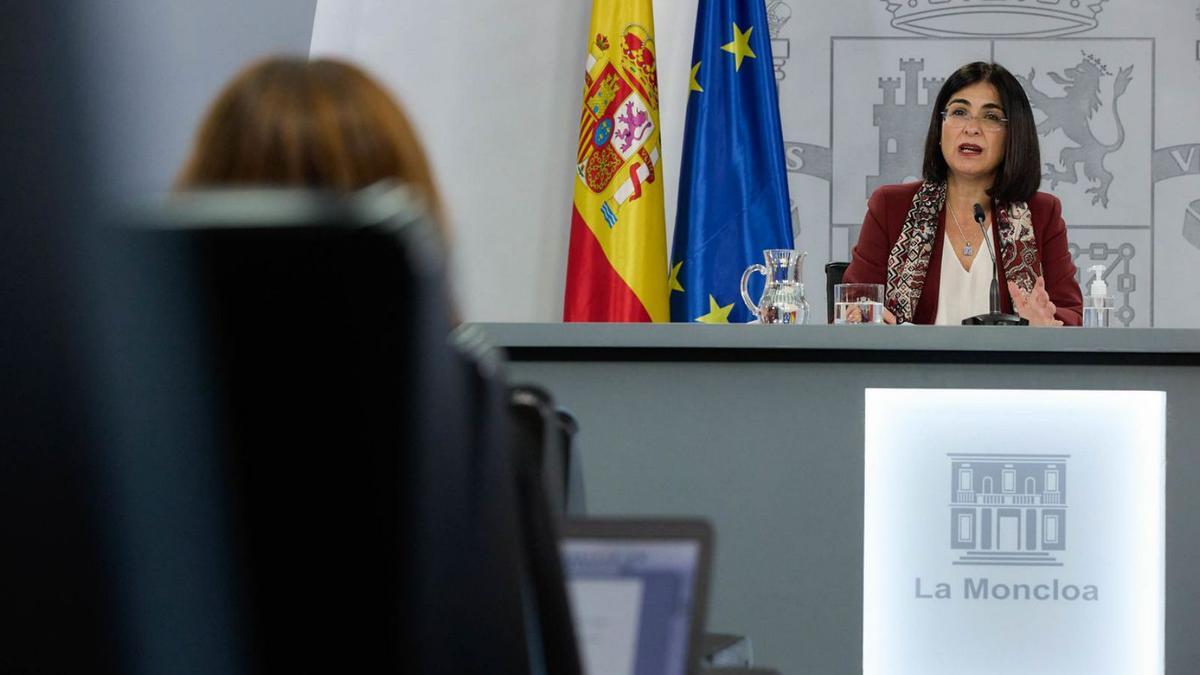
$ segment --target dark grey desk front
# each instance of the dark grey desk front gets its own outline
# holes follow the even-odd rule
[[[1166,673],[1192,675],[1200,661],[1200,641],[1193,636],[1200,621],[1200,427],[1200,331],[1144,329],[1071,329],[902,327],[484,324],[463,329],[481,332],[508,352],[511,381],[541,384],[575,414],[590,514],[700,514],[712,520],[718,537],[708,630],[737,632],[753,638],[756,659],[788,673],[851,674],[861,672],[864,390],[869,387],[1158,390],[1167,392],[1166,589]]]

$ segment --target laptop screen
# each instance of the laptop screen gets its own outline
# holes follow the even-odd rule
[[[562,541],[562,553],[574,620],[586,673],[593,675],[686,675],[693,660],[693,641],[703,615],[701,591],[707,555],[703,538],[632,536],[622,539],[619,532],[603,536],[567,532]]]

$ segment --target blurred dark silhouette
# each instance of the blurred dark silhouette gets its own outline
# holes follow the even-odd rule
[[[114,234],[112,299],[105,304],[114,430],[111,479],[119,508],[121,590],[144,672],[178,672],[201,660],[221,672],[344,671],[439,672],[530,672],[526,566],[503,388],[484,356],[452,348],[441,248],[434,226],[406,190],[380,188],[352,196],[290,191],[215,191],[180,195]]]
[[[79,30],[68,2],[12,7],[0,32],[0,77],[21,103],[4,109],[0,251],[0,378],[4,409],[0,433],[0,540],[4,547],[0,600],[7,620],[0,634],[0,673],[248,673],[289,670],[506,673],[578,670],[575,647],[548,636],[572,636],[563,586],[544,583],[557,558],[553,517],[510,426],[510,397],[490,350],[455,347],[447,339],[453,321],[445,270],[445,220],[422,152],[397,105],[363,75],[347,65],[276,60],[253,66],[218,100],[171,200],[128,216],[101,215],[88,159],[86,108],[79,99]],[[319,113],[321,134],[307,139],[269,130],[256,146],[223,124],[243,113],[271,113],[270,123],[305,121],[281,109],[252,103],[254,92],[271,99],[290,81],[304,94],[290,99]],[[246,161],[259,150],[258,174],[222,173],[224,157]],[[363,145],[363,115],[384,135]],[[408,189],[362,186],[399,178]],[[321,190],[247,190],[253,186],[325,188]]]
[[[0,107],[0,319],[0,547],[4,551],[0,565],[0,673],[114,672],[118,670],[116,626],[110,621],[103,507],[106,495],[95,479],[97,434],[89,414],[88,364],[86,244],[94,218],[94,184],[86,169],[89,155],[84,104],[79,94],[81,56],[75,3],[50,0],[6,6],[0,28],[0,85],[6,93],[6,104]]]

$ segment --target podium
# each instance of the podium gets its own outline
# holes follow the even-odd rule
[[[1060,329],[936,327],[479,324],[485,335],[508,352],[510,380],[544,386],[575,413],[589,513],[597,515],[700,515],[713,521],[717,541],[707,630],[734,630],[754,637],[756,660],[775,665],[783,672],[861,672],[863,655],[864,406],[866,389],[1006,389],[1162,391],[1166,399],[1165,586],[1165,673],[1189,674],[1200,659],[1200,643],[1191,637],[1200,608],[1200,581],[1193,572],[1200,557],[1200,422],[1200,331],[1164,329]],[[994,422],[1001,429],[1011,417],[997,409]],[[964,441],[986,429],[964,429]],[[952,500],[947,474],[945,503]]]

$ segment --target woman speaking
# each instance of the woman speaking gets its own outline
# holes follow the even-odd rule
[[[1080,325],[1082,300],[1058,198],[1037,191],[1041,178],[1041,164],[1034,120],[1028,99],[1016,79],[999,64],[976,62],[960,67],[948,78],[937,96],[926,140],[921,182],[884,186],[873,192],[844,282],[885,283],[885,315],[889,323],[960,325],[963,319],[988,312],[992,265],[984,235],[985,228],[999,263],[1000,309],[1042,326]],[[984,228],[976,222],[976,205],[981,206]]]

